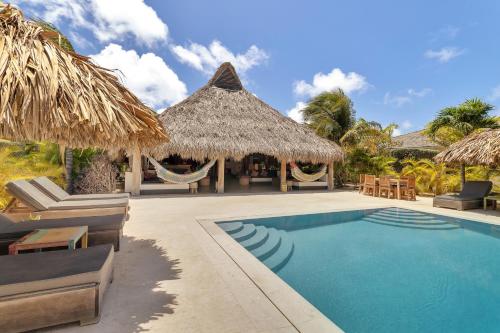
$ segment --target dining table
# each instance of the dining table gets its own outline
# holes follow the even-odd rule
[[[391,185],[395,185],[397,188],[397,199],[400,200],[401,200],[401,193],[400,188],[401,190],[401,185],[406,185],[408,184],[408,180],[406,179],[394,178],[390,178],[390,181]],[[375,177],[376,185],[377,187],[379,184],[380,179],[378,176],[376,179]],[[375,190],[374,192],[374,197],[375,195]]]

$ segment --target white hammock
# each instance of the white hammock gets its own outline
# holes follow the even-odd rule
[[[162,165],[152,158],[147,156],[148,160],[152,163],[156,170],[157,176],[162,179],[170,183],[181,184],[193,183],[207,176],[209,169],[215,164],[216,160],[212,160],[205,165],[199,170],[195,172],[188,174],[178,174],[170,171],[162,167]]]
[[[301,171],[299,167],[294,163],[290,163],[292,176],[299,181],[306,182],[311,182],[315,181],[319,179],[325,175],[327,171],[327,166],[325,165],[317,172],[313,174],[307,174]]]

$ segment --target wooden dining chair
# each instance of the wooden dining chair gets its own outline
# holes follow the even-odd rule
[[[359,177],[359,193],[364,193],[365,174],[360,174]]]
[[[411,200],[415,201],[416,199],[416,178],[413,176],[407,176],[404,178],[407,182],[400,184],[401,197],[407,200]]]
[[[374,196],[378,195],[377,194],[376,177],[373,175],[365,175],[364,188],[364,189],[363,193],[366,194]]]
[[[396,188],[392,185],[390,176],[382,176],[380,178],[378,190],[378,196],[382,198],[383,195],[390,199],[392,193],[393,198],[397,197],[396,196]]]

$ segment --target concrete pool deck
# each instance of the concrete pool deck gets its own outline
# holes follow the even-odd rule
[[[115,259],[115,278],[105,297],[101,320],[98,324],[82,327],[71,325],[45,331],[70,332],[218,332],[254,332],[258,333],[311,331],[307,322],[298,325],[287,318],[286,311],[279,309],[248,275],[233,261],[198,221],[269,215],[283,215],[383,207],[400,207],[500,225],[500,211],[478,210],[461,212],[452,210],[432,207],[432,198],[420,198],[415,202],[400,201],[364,196],[352,191],[342,191],[315,193],[307,192],[275,193],[244,195],[223,195],[193,196],[187,195],[154,197],[145,196],[131,200],[131,216],[124,228],[123,244]]]

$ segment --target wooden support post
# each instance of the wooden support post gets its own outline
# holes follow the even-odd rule
[[[334,189],[334,163],[333,161],[328,163],[327,181],[328,185],[328,190],[331,191]]]
[[[217,193],[224,193],[224,179],[225,163],[225,159],[224,157],[220,157],[218,160],[217,165]]]
[[[133,148],[132,153],[132,187],[131,194],[135,196],[141,195],[140,194],[140,187],[142,179],[141,153],[140,150],[139,145],[136,143]]]
[[[280,188],[281,192],[287,192],[287,175],[286,171],[287,167],[287,161],[285,160],[281,160],[280,167]]]

